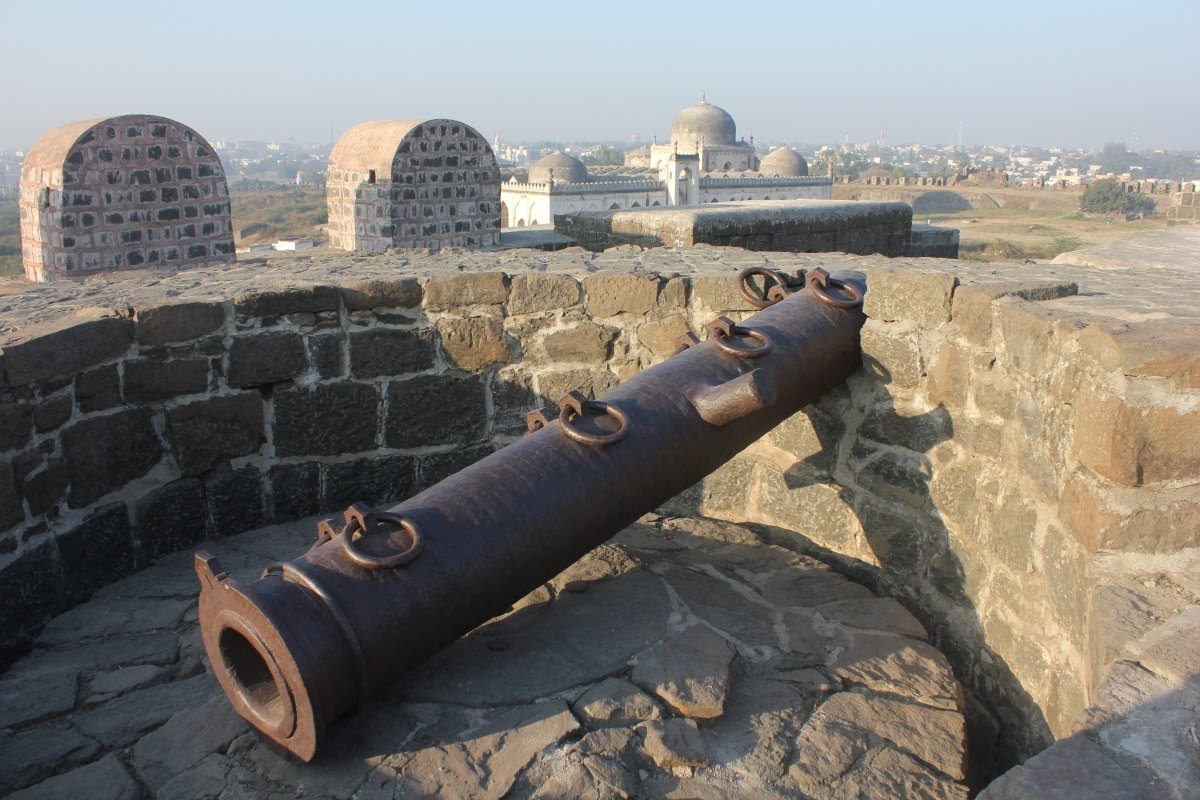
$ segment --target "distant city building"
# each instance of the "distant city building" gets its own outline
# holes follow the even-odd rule
[[[23,263],[26,276],[34,282],[83,277],[100,272],[157,267],[182,268],[226,263],[235,261],[229,198],[222,163],[208,142],[193,130],[168,118],[145,115],[129,115],[70,123],[49,131],[28,151],[21,168],[19,200]]]
[[[777,199],[831,199],[833,181],[827,177],[809,177],[807,161],[790,149],[778,148],[758,162],[752,142],[736,139],[736,124],[725,110],[704,101],[681,110],[672,122],[671,143],[639,147],[626,154],[624,166],[589,168],[572,156],[558,151],[538,159],[530,167],[526,181],[514,178],[501,185],[502,226],[515,227],[552,223],[554,215],[585,211]]]
[[[392,121],[364,122],[346,132],[333,148],[328,163],[327,186],[329,247],[353,251],[380,252],[390,247],[439,249],[450,246],[484,246],[498,243],[500,220],[500,179],[495,157],[485,138],[465,123],[447,119]]]

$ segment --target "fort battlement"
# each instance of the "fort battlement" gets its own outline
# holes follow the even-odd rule
[[[1098,734],[1156,713],[1153,701],[1128,709],[1106,694],[1105,677],[1139,678],[1122,666],[1132,657],[1154,666],[1140,678],[1183,693],[1188,668],[1162,646],[1196,640],[1194,634],[1155,634],[1158,625],[1181,626],[1194,614],[1155,620],[1128,609],[1114,619],[1112,603],[1138,587],[1123,580],[1147,562],[1162,585],[1188,580],[1183,560],[1197,547],[1200,460],[1197,282],[1185,269],[1157,268],[1132,292],[1125,272],[1067,265],[986,264],[699,248],[542,252],[290,256],[139,281],[96,279],[85,285],[24,286],[10,298],[4,319],[0,571],[6,598],[0,618],[5,661],[26,650],[46,621],[118,578],[197,541],[343,507],[353,499],[380,503],[404,497],[522,435],[524,413],[576,389],[593,396],[673,352],[675,339],[721,314],[744,316],[751,308],[735,289],[737,268],[863,270],[868,280],[863,370],[843,389],[797,415],[671,504],[671,509],[754,524],[770,542],[820,557],[904,603],[930,630],[967,689],[972,751],[994,772],[1084,729]],[[1102,767],[1123,756],[1115,738],[1092,753]]]

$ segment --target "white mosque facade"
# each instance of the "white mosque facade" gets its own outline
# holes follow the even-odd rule
[[[808,176],[808,164],[798,153],[786,148],[777,148],[759,161],[752,143],[736,140],[736,124],[725,110],[704,101],[683,109],[673,120],[670,143],[639,148],[627,154],[624,167],[594,167],[591,171],[579,160],[562,152],[547,155],[532,164],[525,182],[514,178],[501,184],[501,227],[520,227],[553,223],[554,214],[662,206],[683,206],[703,203],[793,199],[832,199],[832,180],[826,176]]]

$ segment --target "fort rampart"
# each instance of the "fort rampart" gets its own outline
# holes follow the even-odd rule
[[[844,389],[797,415],[672,504],[676,508],[758,525],[775,542],[820,556],[903,601],[932,632],[969,691],[974,755],[1004,766],[1076,731],[1118,649],[1097,611],[1103,556],[1172,554],[1199,546],[1200,378],[1194,281],[1165,269],[1135,295],[1124,275],[1068,265],[1029,266],[694,248],[658,251],[461,253],[369,257],[327,254],[183,272],[139,285],[120,280],[25,288],[7,304],[0,411],[0,585],[0,653],[6,662],[22,651],[50,617],[163,554],[278,520],[340,510],[356,499],[380,504],[406,496],[523,434],[525,412],[575,389],[595,395],[672,353],[675,339],[720,315],[750,313],[734,282],[739,267],[861,269],[869,276],[863,369]]]

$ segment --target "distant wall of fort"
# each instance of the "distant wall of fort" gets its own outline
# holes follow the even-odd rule
[[[305,285],[246,275],[255,287],[215,297],[145,295],[119,310],[71,317],[5,342],[0,424],[0,660],[11,661],[51,617],[161,555],[268,523],[340,510],[353,500],[384,504],[410,495],[523,434],[525,413],[577,389],[593,396],[672,354],[675,340],[721,314],[751,313],[719,251],[703,248],[685,253],[712,266],[687,276],[585,268],[586,254],[538,254],[525,270],[445,272],[426,278],[355,279],[349,264]],[[1091,558],[1099,550],[1164,553],[1199,545],[1200,412],[1195,405],[1194,327],[1135,328],[1084,321],[1044,302],[1073,295],[1075,285],[1013,271],[1014,279],[961,284],[952,263],[939,270],[822,253],[826,268],[866,268],[869,287],[862,341],[865,366],[846,386],[790,419],[715,474],[671,503],[677,509],[759,524],[770,540],[820,555],[906,603],[930,629],[969,691],[976,752],[1009,764],[1066,732],[1091,698],[1103,663],[1094,610]],[[816,258],[773,253],[774,263],[816,264]]]

